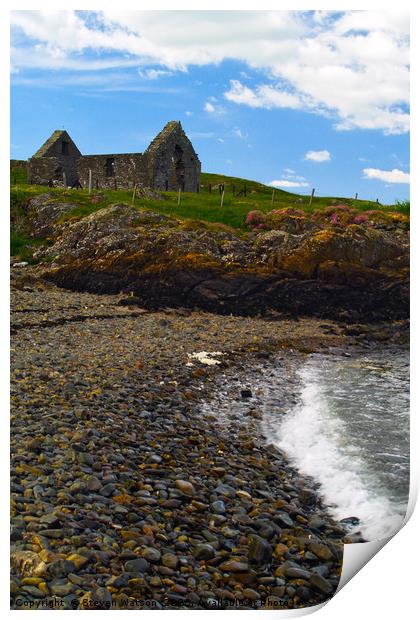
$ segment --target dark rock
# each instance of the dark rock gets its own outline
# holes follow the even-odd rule
[[[127,572],[117,576],[113,576],[109,579],[107,580],[106,585],[107,586],[111,586],[119,589],[120,588],[127,586],[130,578],[130,576]]]
[[[311,586],[315,588],[317,590],[325,594],[329,594],[333,591],[333,587],[332,586],[325,578],[320,575],[316,574],[312,574],[310,578],[310,582]]]
[[[161,553],[158,549],[150,547],[146,547],[142,552],[142,557],[151,562],[159,562],[161,558]]]
[[[146,559],[142,558],[138,558],[136,559],[129,560],[124,564],[125,570],[129,573],[142,573],[146,572],[149,568],[149,563]]]
[[[194,557],[198,560],[211,560],[215,555],[215,549],[209,544],[201,544],[196,546],[193,552]]]
[[[76,568],[73,562],[63,559],[58,560],[54,561],[47,565],[46,572],[47,576],[51,579],[64,577],[68,575],[69,573],[73,573],[76,569]]]
[[[312,507],[316,505],[318,500],[318,497],[316,493],[310,489],[301,489],[298,496],[301,503],[302,504],[306,506]]]
[[[287,577],[295,579],[300,579],[309,580],[311,575],[312,574],[308,571],[300,568],[289,567],[285,569],[284,573]]]
[[[272,559],[273,551],[271,546],[264,538],[253,536],[252,541],[249,547],[248,556],[249,561],[258,565],[262,565],[270,563]]]
[[[179,560],[177,556],[171,553],[164,553],[166,554],[162,555],[161,562],[164,567],[175,570],[178,566]]]
[[[211,504],[211,509],[213,513],[220,514],[224,514],[226,511],[226,507],[223,501],[221,500],[217,500]]]
[[[248,570],[248,564],[246,563],[233,560],[228,560],[219,565],[219,569],[224,572],[240,573],[247,572]]]
[[[276,513],[273,517],[273,521],[280,526],[286,528],[290,528],[294,527],[294,524],[291,518],[286,512],[281,511]]]
[[[135,226],[140,211],[123,205],[115,205],[100,210],[79,221],[67,225],[52,246],[39,250],[39,257],[55,257],[55,268],[46,268],[44,277],[68,288],[99,293],[132,292],[139,304],[148,309],[167,307],[199,308],[212,312],[252,315],[260,314],[261,308],[294,315],[311,315],[341,319],[345,316],[348,322],[383,320],[408,317],[407,240],[391,233],[354,225],[341,229],[329,227],[319,230],[319,226],[294,235],[280,230],[259,234],[255,242],[224,231],[210,231],[184,230],[173,224],[162,223],[156,226]],[[231,260],[225,261],[227,245],[231,248]],[[262,273],[260,267],[263,263],[266,271]]]
[[[333,554],[329,548],[325,545],[318,543],[314,542],[310,542],[308,548],[309,546],[309,550],[313,553],[319,558],[326,561],[330,560],[334,557]]]
[[[354,526],[358,526],[360,523],[360,519],[357,517],[348,517],[341,519],[339,522],[343,524],[343,525]]]

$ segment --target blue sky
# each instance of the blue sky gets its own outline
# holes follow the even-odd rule
[[[28,159],[55,129],[66,128],[84,154],[143,151],[168,120],[180,120],[200,156],[203,170],[253,179],[299,193],[309,193],[314,186],[318,195],[351,196],[357,192],[360,197],[388,203],[409,197],[408,18],[404,13],[362,11],[340,12],[273,12],[169,11],[159,12],[17,11],[12,13],[11,158]]]

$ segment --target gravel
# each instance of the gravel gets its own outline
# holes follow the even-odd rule
[[[315,319],[273,320],[214,315],[180,309],[152,312],[119,304],[121,296],[98,296],[68,291],[18,276],[12,287],[11,489],[12,493],[11,578],[12,608],[46,608],[54,596],[59,609],[125,609],[291,608],[317,604],[331,596],[339,581],[345,528],[333,522],[319,501],[301,503],[302,489],[306,485],[280,452],[267,444],[258,415],[245,415],[228,427],[214,404],[222,374],[239,402],[252,409],[251,399],[240,394],[244,383],[253,395],[252,368],[261,363],[269,368],[271,355],[294,356],[319,347],[344,346],[347,340],[339,326]],[[192,354],[218,352],[216,364],[207,364]]]

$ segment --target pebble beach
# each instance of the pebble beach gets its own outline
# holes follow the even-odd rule
[[[123,302],[122,297],[70,292],[38,280],[27,267],[26,275],[12,278],[11,542],[11,606],[15,609],[236,609],[240,608],[285,609],[315,605],[331,597],[339,582],[345,526],[334,522],[316,495],[312,482],[299,476],[282,453],[266,441],[259,412],[253,409],[229,427],[219,419],[217,406],[202,406],[214,398],[221,374],[231,378],[232,397],[245,402],[253,390],[252,365],[268,364],[273,356],[300,361],[309,351],[345,346],[348,338],[339,325],[321,319],[279,320],[214,315],[182,309],[149,312]],[[285,402],[290,377],[285,363]]]

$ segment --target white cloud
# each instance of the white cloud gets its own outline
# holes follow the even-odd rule
[[[295,171],[289,168],[285,168],[284,170],[283,168],[283,174],[282,176],[286,179],[288,179],[298,181],[306,181],[305,177],[296,174]]]
[[[105,11],[94,13],[90,11],[19,11],[11,12],[14,71],[30,67],[84,71],[105,70],[110,66],[158,67],[148,71],[186,71],[190,65],[201,66],[219,63],[226,59],[242,62],[267,77],[251,88],[234,79],[225,94],[227,101],[256,108],[287,108],[300,109],[331,117],[338,130],[376,129],[388,134],[409,132],[409,43],[409,19],[407,11],[317,11],[313,13],[301,11],[235,11],[232,15],[227,11]]]
[[[208,101],[207,101],[204,106],[204,111],[205,111],[209,113],[214,113],[216,109],[214,105]]]
[[[244,140],[248,138],[248,134],[244,133],[240,128],[236,128],[232,130],[233,137],[234,136],[238,138]]]
[[[269,183],[270,186],[277,187],[293,188],[294,187],[307,187],[308,183],[307,182],[297,181],[293,181],[285,179],[280,179],[282,180],[274,180],[270,182]]]
[[[313,150],[306,152],[305,157],[306,160],[308,160],[320,163],[324,162],[332,160],[331,159],[331,155],[329,151],[328,150],[312,151]]]
[[[410,174],[398,169],[393,169],[388,171],[379,169],[371,168],[367,168],[363,169],[364,179],[371,179],[380,180],[389,183],[410,184]]]
[[[222,106],[215,103],[213,103],[209,100],[207,101],[206,101],[203,108],[205,112],[206,112],[215,116],[218,115],[223,115],[225,112],[225,108]],[[217,100],[213,97],[209,97],[212,101],[216,101]]]
[[[184,112],[185,115],[189,117],[193,115],[193,113],[191,111],[187,110]]]
[[[230,90],[223,93],[226,99],[238,104],[244,104],[254,108],[301,108],[302,104],[298,96],[285,92],[280,91],[273,87],[268,85],[264,85],[257,87],[255,91],[248,87],[243,85],[237,80],[230,80]]]
[[[169,76],[173,75],[173,73],[169,71],[163,70],[159,70],[151,68],[143,71],[139,69],[138,72],[139,76],[145,79],[151,80],[155,80],[161,77],[165,76]]]

